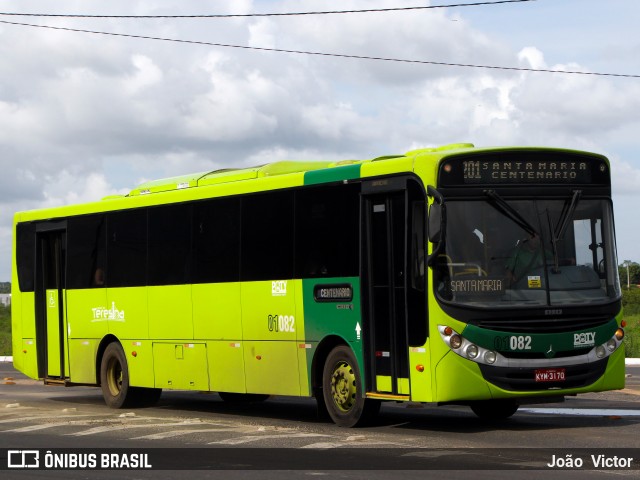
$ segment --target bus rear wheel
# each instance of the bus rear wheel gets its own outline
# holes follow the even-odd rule
[[[323,398],[328,412],[332,420],[338,425],[344,427],[362,426],[370,422],[378,413],[380,406],[380,401],[365,398],[364,385],[356,359],[351,349],[343,344],[334,348],[328,356],[323,369]]]
[[[130,405],[133,398],[133,393],[129,384],[129,380],[128,367],[125,354],[120,344],[114,341],[108,345],[102,358],[100,372],[101,386],[105,403],[111,408],[122,408]]]
[[[478,401],[471,404],[470,406],[472,410],[479,418],[487,420],[503,420],[508,418],[515,414],[519,407],[519,405],[513,400],[500,399],[502,400],[492,400]]]
[[[162,393],[162,389],[156,388],[131,387],[129,384],[129,376],[127,360],[124,351],[119,343],[113,342],[108,345],[102,357],[100,372],[101,386],[105,403],[111,408],[120,408],[136,406],[151,406],[157,403]]]

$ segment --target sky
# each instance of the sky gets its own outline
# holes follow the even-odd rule
[[[11,280],[11,222],[16,211],[97,200],[111,194],[126,193],[143,181],[221,168],[251,166],[279,160],[320,159],[363,159],[451,143],[469,142],[479,146],[511,145],[567,147],[605,154],[611,160],[619,263],[625,260],[639,261],[640,158],[636,152],[640,120],[640,78],[531,72],[392,62],[274,52],[92,34],[0,23],[0,281]],[[3,21],[200,42],[449,63],[640,75],[640,40],[635,23],[640,16],[640,1],[631,0],[539,0],[505,4],[389,12],[267,17],[187,19],[104,19],[0,16]],[[124,15],[180,15],[269,13],[405,7],[475,2],[406,0],[278,1],[135,0],[87,1],[0,1],[0,13]]]

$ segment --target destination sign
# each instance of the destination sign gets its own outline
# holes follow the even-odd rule
[[[440,182],[442,186],[467,185],[542,185],[579,184],[583,185],[594,184],[608,184],[609,180],[608,168],[605,162],[599,158],[575,155],[545,155],[541,153],[534,155],[530,152],[509,152],[509,155],[483,155],[464,158],[456,158],[448,160],[442,164],[440,172]]]
[[[501,161],[479,160],[462,161],[464,183],[470,184],[479,183],[546,183],[591,183],[591,174],[590,163],[579,161],[546,161],[542,160],[530,161]]]
[[[353,287],[349,284],[334,284],[332,285],[316,285],[314,288],[314,297],[317,302],[350,302],[353,298]]]

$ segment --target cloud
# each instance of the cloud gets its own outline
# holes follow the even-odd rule
[[[640,83],[623,79],[434,66],[253,51],[111,37],[0,25],[0,212],[87,201],[130,189],[141,181],[232,166],[254,165],[282,159],[363,158],[407,151],[419,147],[467,141],[480,145],[535,144],[588,149],[610,154],[613,162],[614,190],[632,196],[640,179],[634,157],[640,100]],[[448,62],[574,70],[589,69],[571,56],[564,63],[548,62],[540,46],[520,46],[514,49],[489,31],[481,31],[465,18],[467,9],[426,11],[259,19],[119,21],[46,20],[47,24],[134,34],[263,47]],[[300,11],[300,2],[207,2],[198,2],[199,12]],[[141,0],[110,5],[110,13],[194,13],[193,5],[175,0],[160,3]],[[45,7],[55,11],[104,13],[104,6],[66,0]],[[0,251],[0,281],[8,277],[8,253]],[[382,0],[375,7],[415,5],[411,0]],[[11,214],[0,214],[0,232],[10,231]],[[367,8],[361,1],[342,1],[340,9]],[[326,2],[310,2],[304,9],[326,10]],[[45,9],[41,4],[24,2],[24,11]],[[0,234],[3,247],[10,241]],[[624,144],[626,156],[618,150]]]

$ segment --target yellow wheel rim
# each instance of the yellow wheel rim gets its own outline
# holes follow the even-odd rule
[[[334,402],[340,411],[347,412],[352,408],[356,401],[356,391],[357,393],[356,377],[353,369],[346,361],[340,361],[334,368],[331,377],[331,394]]]
[[[120,394],[122,387],[123,375],[122,368],[119,361],[113,357],[109,362],[107,369],[107,381],[109,390],[112,396],[116,397]]]

